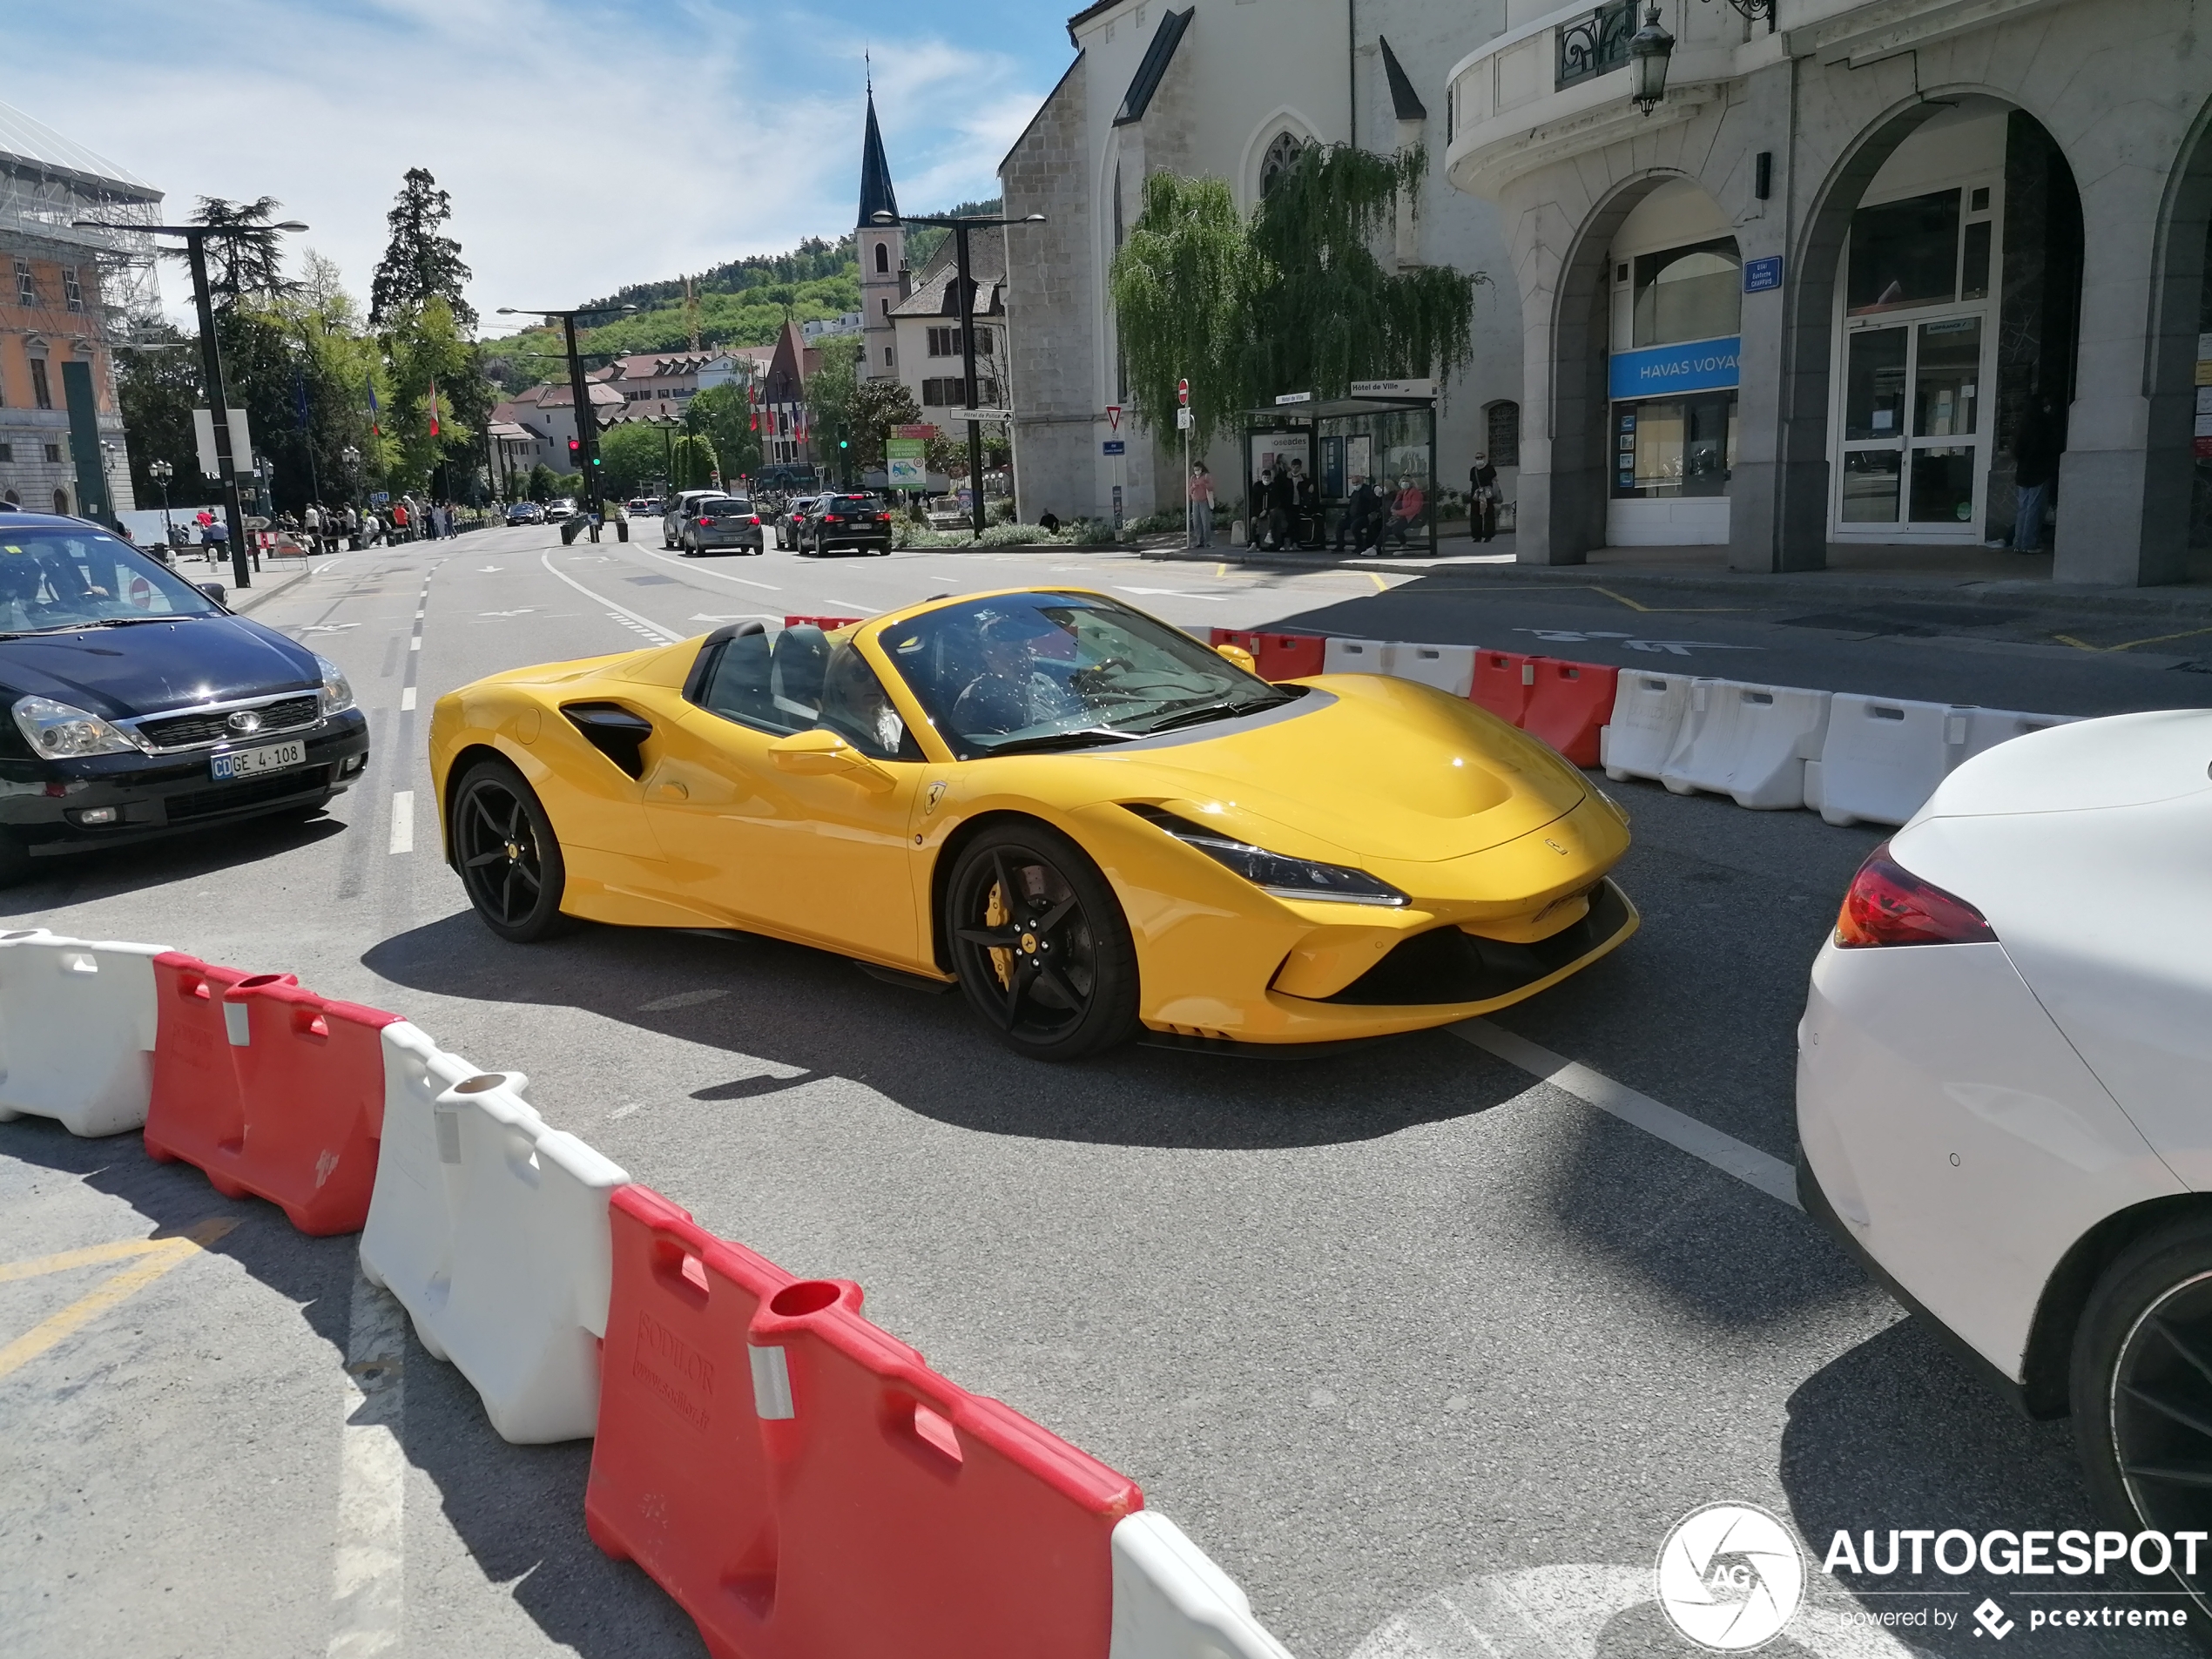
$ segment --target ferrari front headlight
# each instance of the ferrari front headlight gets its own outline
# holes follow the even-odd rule
[[[1151,806],[1133,806],[1130,809],[1165,832],[1210,857],[1272,896],[1309,901],[1317,900],[1400,908],[1411,902],[1407,894],[1360,869],[1275,853]]]
[[[59,759],[138,751],[142,745],[117,726],[100,716],[55,700],[34,695],[19,698],[10,709],[14,722],[35,754],[43,759]]]
[[[320,676],[320,711],[326,717],[349,710],[354,706],[355,699],[346,675],[336,664],[318,654],[315,658]]]

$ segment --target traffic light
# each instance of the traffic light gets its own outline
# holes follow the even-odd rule
[[[570,470],[574,471],[580,470],[581,462],[581,447],[580,439],[572,436],[568,442],[569,458],[570,464]]]

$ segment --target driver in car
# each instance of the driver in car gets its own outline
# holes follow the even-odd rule
[[[1036,658],[1042,654],[1059,654],[1049,647],[1067,644],[1061,631],[1034,612],[987,615],[975,631],[970,654],[979,669],[952,704],[952,723],[963,734],[1008,733],[1086,715],[1085,704],[1064,685],[1042,670]]]

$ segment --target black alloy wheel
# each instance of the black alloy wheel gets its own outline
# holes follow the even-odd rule
[[[2069,1387],[2075,1436],[2088,1487],[2100,1509],[2129,1533],[2212,1531],[2212,1217],[2196,1216],[2157,1230],[2124,1251],[2099,1279],[2077,1332]],[[2200,1546],[2193,1575],[2178,1544],[2165,1575],[2212,1614],[2207,1581],[2212,1581],[2212,1550]]]
[[[565,884],[564,860],[544,808],[522,776],[502,759],[479,762],[463,778],[454,796],[454,855],[471,904],[487,927],[512,942],[534,942],[567,930],[575,924],[559,907]]]
[[[1012,824],[987,830],[963,851],[948,885],[947,939],[955,974],[968,1001],[1009,1048],[1032,1058],[1057,1062],[1084,1058],[1130,1038],[1137,1028],[1138,974],[1133,941],[1120,905],[1103,875],[1075,844],[1042,825]]]

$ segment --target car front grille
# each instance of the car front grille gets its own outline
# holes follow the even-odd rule
[[[174,749],[223,741],[257,738],[314,725],[320,717],[320,694],[310,692],[273,701],[256,709],[263,723],[254,733],[236,732],[227,724],[232,709],[145,719],[138,723],[138,731],[158,749]]]
[[[172,824],[216,816],[292,797],[320,792],[328,786],[330,770],[327,765],[287,770],[260,779],[169,797],[166,802],[167,818]]]

